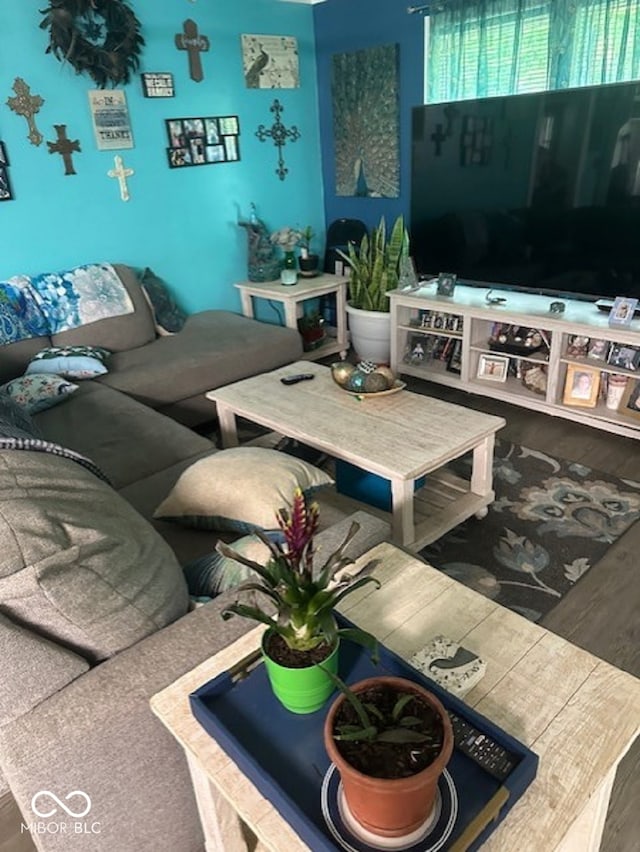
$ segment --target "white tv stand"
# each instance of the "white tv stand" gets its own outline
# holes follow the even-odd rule
[[[499,399],[625,436],[640,438],[640,411],[635,414],[625,406],[617,410],[608,409],[600,396],[595,407],[577,406],[563,402],[567,370],[572,365],[598,370],[605,374],[626,374],[629,382],[640,381],[640,370],[630,370],[588,357],[574,355],[567,352],[570,338],[576,335],[628,345],[640,349],[640,319],[634,319],[629,327],[613,328],[608,325],[608,314],[598,310],[594,303],[564,298],[495,290],[491,294],[506,300],[494,305],[487,303],[488,289],[458,284],[452,296],[437,296],[435,281],[411,291],[395,290],[390,293],[391,309],[391,368],[398,374],[405,374]],[[495,323],[507,323],[541,330],[549,343],[549,348],[527,356],[491,351],[488,341]],[[540,393],[528,388],[522,380],[511,375],[503,382],[477,375],[482,355],[502,355],[510,358],[510,363],[537,362],[546,374],[546,386]],[[449,355],[454,345],[459,354],[459,372],[453,372],[447,358],[429,357],[430,339],[437,338],[435,352],[444,349]],[[411,344],[423,339],[426,355],[422,361],[410,358]],[[566,307],[563,313],[550,313],[549,308],[553,301],[562,301]],[[460,317],[457,328],[447,328],[441,324],[453,316]],[[427,312],[427,321],[442,323],[437,327],[421,327],[420,322]]]

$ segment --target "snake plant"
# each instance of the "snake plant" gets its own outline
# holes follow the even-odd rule
[[[409,240],[403,217],[399,216],[395,222],[388,239],[384,216],[370,236],[365,234],[358,249],[350,242],[348,246],[348,254],[340,250],[338,252],[351,268],[349,283],[349,300],[352,307],[371,311],[388,312],[390,308],[387,292],[398,287],[401,266],[408,256],[409,248]]]

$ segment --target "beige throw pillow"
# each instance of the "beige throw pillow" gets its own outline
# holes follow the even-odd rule
[[[187,526],[206,529],[250,532],[258,528],[268,531],[278,529],[276,514],[279,509],[291,505],[295,489],[299,487],[307,496],[320,487],[333,484],[333,480],[321,470],[291,455],[266,448],[244,447],[221,451],[196,462],[183,472],[168,496],[155,511],[154,517],[176,521]]]

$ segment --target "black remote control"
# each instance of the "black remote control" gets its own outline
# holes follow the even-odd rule
[[[314,378],[314,374],[310,373],[303,373],[282,377],[280,380],[282,384],[289,385],[296,384],[302,381],[312,380]]]
[[[518,763],[518,758],[509,752],[488,736],[477,729],[464,719],[449,711],[449,715],[452,723],[455,747],[485,770],[490,775],[500,781],[504,781]]]

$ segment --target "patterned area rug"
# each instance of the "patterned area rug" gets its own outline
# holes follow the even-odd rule
[[[484,520],[472,518],[421,551],[421,556],[451,577],[533,621],[538,621],[600,560],[606,551],[640,516],[640,482],[620,480],[580,464],[564,461],[518,445],[497,440],[494,461],[494,486],[496,498]],[[465,457],[452,466],[459,474],[470,477],[471,458]]]

